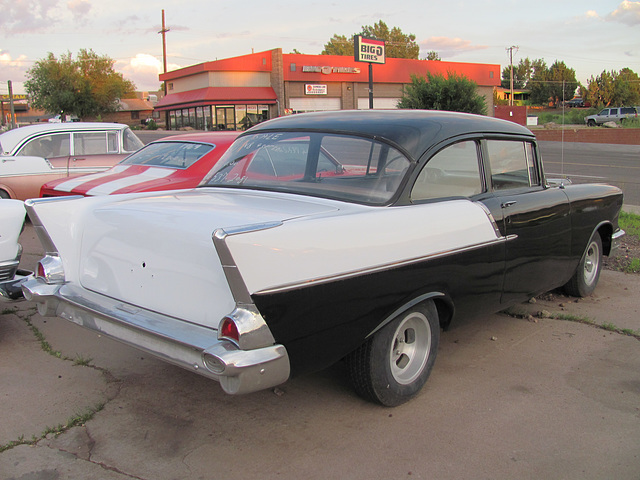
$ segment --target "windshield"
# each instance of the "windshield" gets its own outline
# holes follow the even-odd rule
[[[214,148],[214,145],[186,142],[159,142],[149,144],[125,159],[120,163],[127,165],[139,165],[165,167],[179,169],[185,169],[189,167]]]
[[[410,164],[406,156],[391,146],[368,138],[333,134],[290,132],[258,133],[242,137],[234,143],[203,181],[203,185],[263,189],[288,192],[370,204],[384,204],[392,198],[400,185]]]

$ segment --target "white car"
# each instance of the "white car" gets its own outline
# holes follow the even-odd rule
[[[19,264],[23,247],[17,241],[22,230],[26,213],[23,202],[16,200],[1,200],[2,215],[0,219],[0,300],[17,300],[22,298],[21,283],[32,273],[24,270],[19,270]]]
[[[0,199],[14,198],[22,200],[39,197],[42,185],[48,181],[107,170],[144,145],[127,125],[112,123],[72,122],[74,123],[46,123],[21,127],[0,134]]]

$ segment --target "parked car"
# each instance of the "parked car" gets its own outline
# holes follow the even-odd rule
[[[48,123],[25,126],[0,134],[0,199],[10,198],[23,200],[39,196],[42,185],[48,181],[106,170],[144,145],[127,125],[111,123],[90,123],[74,122],[72,123]]]
[[[627,119],[638,117],[638,110],[634,107],[620,107],[618,108],[606,108],[595,115],[590,115],[585,117],[585,123],[589,126],[601,125],[607,122],[613,122],[620,123]]]
[[[2,200],[2,215],[0,223],[0,300],[17,300],[22,298],[21,284],[32,272],[18,268],[22,252],[22,248],[18,241],[19,236],[24,226],[24,221],[26,213],[23,202],[16,200]]]
[[[47,182],[40,191],[40,196],[45,197],[69,195],[78,195],[87,196],[156,191],[196,187],[237,136],[240,132],[218,132],[194,133],[168,137],[148,144],[107,171],[71,178],[65,178]]]
[[[579,97],[577,97],[572,99],[565,102],[565,106],[570,107],[584,107],[585,105],[583,99]]]
[[[365,398],[391,407],[415,396],[425,384],[436,359],[440,332],[458,319],[489,314],[562,285],[572,295],[587,296],[596,288],[604,255],[614,254],[624,233],[617,226],[623,195],[616,186],[547,182],[535,137],[528,129],[508,121],[460,113],[415,110],[379,111],[326,112],[288,116],[264,122],[239,136],[197,189],[86,198],[33,199],[26,202],[28,214],[48,253],[39,263],[35,277],[22,284],[26,298],[37,303],[41,315],[55,315],[129,344],[189,370],[219,381],[225,393],[240,394],[273,387],[296,375],[318,370],[345,359],[357,392]]]

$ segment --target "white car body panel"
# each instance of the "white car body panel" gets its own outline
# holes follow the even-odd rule
[[[228,243],[248,289],[252,293],[304,284],[310,282],[371,271],[496,241],[497,234],[485,211],[478,205],[467,200],[453,200],[448,202],[387,208],[355,206],[339,215],[333,215],[307,222],[305,218],[288,221],[280,227],[230,237]],[[407,225],[416,226],[408,232]],[[340,232],[330,236],[326,232]],[[428,224],[422,223],[428,217]]]
[[[23,201],[4,199],[0,200],[2,207],[0,211],[0,264],[6,261],[14,260],[18,254],[20,249],[18,243],[18,239],[22,229],[26,213]]]
[[[213,233],[219,229],[229,230],[257,224],[276,224],[280,226],[229,236],[227,243],[249,292],[253,293],[362,272],[497,241],[497,234],[487,213],[478,205],[466,200],[418,206],[381,208],[282,194],[213,189],[209,192],[179,191],[160,194],[136,194],[113,197],[95,197],[71,203],[61,201],[37,203],[36,211],[49,227],[48,231],[64,263],[66,281],[136,307],[154,310],[201,325],[215,327],[223,316],[233,309],[235,303],[212,240]],[[417,225],[410,235],[397,235],[408,223]],[[420,227],[420,219],[430,218],[428,225]],[[465,225],[464,234],[460,234],[460,224]],[[325,232],[341,232],[328,237]]]
[[[14,157],[0,157],[0,175],[3,177],[33,175],[39,175],[53,173],[62,174],[66,174],[68,168],[54,168],[50,162],[44,158],[32,156],[18,156]]]

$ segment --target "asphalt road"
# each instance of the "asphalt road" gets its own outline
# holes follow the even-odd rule
[[[539,142],[547,177],[568,177],[575,183],[587,183],[592,182],[614,184],[623,190],[625,197],[625,204],[640,206],[640,146],[634,145],[618,145],[606,144],[559,142]]]

